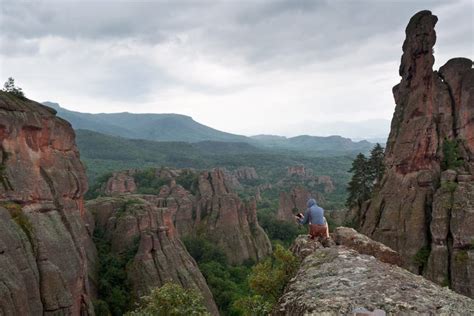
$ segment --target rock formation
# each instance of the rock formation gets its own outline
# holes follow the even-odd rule
[[[189,254],[179,238],[173,223],[172,210],[167,208],[160,208],[144,199],[139,195],[127,195],[127,196],[108,198],[101,198],[88,202],[87,208],[94,216],[95,229],[102,231],[105,241],[110,243],[110,248],[113,253],[122,254],[132,249],[136,252],[126,268],[127,276],[131,286],[131,294],[134,300],[148,294],[151,288],[161,286],[168,282],[173,282],[181,285],[185,288],[196,288],[203,296],[208,310],[214,315],[218,315],[218,311],[210,291],[203,276],[199,270],[195,261]]]
[[[296,186],[289,192],[280,192],[279,199],[279,205],[277,213],[277,219],[287,221],[295,222],[294,216],[299,212],[305,213],[307,202],[309,198],[315,198],[318,203],[323,203],[324,201],[323,197],[318,193],[311,193],[305,188],[301,186]]]
[[[287,168],[287,176],[292,176],[305,177],[306,175],[306,173],[304,165],[299,165],[297,166],[291,166]]]
[[[124,194],[129,193],[135,193],[137,189],[137,184],[136,186],[135,180],[133,176],[135,174],[135,170],[127,170],[129,171],[118,172],[114,172],[112,176],[108,180],[104,190],[106,195]]]
[[[148,195],[142,197],[158,207],[169,209],[178,236],[183,238],[189,236],[202,236],[216,243],[225,252],[230,263],[241,263],[248,259],[258,261],[271,253],[271,244],[266,234],[258,223],[256,212],[256,199],[244,203],[234,191],[233,183],[229,181],[229,173],[222,169],[212,169],[214,170],[197,173],[196,183],[193,194],[175,182],[181,171],[177,170],[166,176],[162,174],[156,175],[169,180],[169,185],[162,186],[158,195]],[[166,172],[166,168],[160,172]]]
[[[239,167],[241,168],[237,168],[234,172],[234,174],[238,180],[254,180],[259,178],[255,168],[251,167]]]
[[[302,259],[301,265],[296,275],[286,287],[283,295],[271,315],[348,315],[353,314],[355,310],[383,311],[389,314],[468,314],[474,313],[474,300],[458,294],[445,287],[441,287],[424,278],[397,266],[380,261],[376,257],[360,253],[345,246],[330,246],[325,248],[317,240],[311,241],[305,236],[299,236],[292,248],[294,253]],[[352,231],[353,235],[350,239],[358,240],[366,238]],[[366,245],[370,245],[374,241],[366,240]],[[370,246],[367,249],[385,249]],[[374,256],[383,256],[376,251]]]
[[[200,173],[198,180],[198,190],[195,196],[178,185],[170,188],[165,186],[159,194],[159,198],[156,203],[160,206],[166,206],[172,210],[173,218],[179,235],[183,237],[201,235],[218,244],[226,254],[231,263],[241,263],[247,259],[260,260],[271,253],[271,244],[266,234],[259,225],[257,220],[255,199],[245,203],[229,188],[225,180],[224,172],[220,169]]]
[[[93,314],[91,299],[92,293],[88,278],[88,259],[93,265],[95,258],[95,248],[84,223],[85,213],[83,195],[87,188],[85,173],[75,143],[75,135],[69,123],[55,116],[55,110],[24,98],[19,98],[4,92],[0,92],[0,180],[0,315],[10,315]]]
[[[401,254],[406,267],[439,283],[447,284],[460,293],[474,297],[474,207],[474,111],[474,73],[471,60],[464,58],[451,59],[437,72],[432,69],[434,61],[433,49],[436,39],[434,28],[438,18],[427,11],[421,11],[412,17],[407,27],[400,68],[401,82],[393,88],[396,106],[385,154],[386,172],[379,189],[371,200],[364,204],[360,213],[360,226],[363,233],[391,247]]]

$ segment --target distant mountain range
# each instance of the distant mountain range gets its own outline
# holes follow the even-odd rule
[[[110,135],[133,139],[140,139],[158,141],[172,141],[195,142],[211,140],[212,141],[239,142],[248,141],[247,137],[223,132],[209,127],[194,121],[191,117],[177,114],[135,114],[126,112],[122,113],[106,113],[94,114],[71,111],[61,107],[59,104],[51,102],[44,102],[43,104],[53,108],[58,112],[58,116],[62,117],[71,123],[74,129],[85,129]]]
[[[241,147],[245,144],[255,149],[259,148],[283,151],[301,151],[330,155],[350,154],[369,151],[373,144],[367,141],[361,141],[355,142],[350,139],[339,136],[332,136],[322,137],[305,135],[290,138],[272,135],[260,135],[249,137],[223,132],[196,122],[189,116],[174,114],[135,114],[126,112],[122,113],[107,113],[94,114],[77,112],[68,110],[53,102],[44,102],[43,104],[55,109],[58,115],[70,122],[75,130],[88,130],[103,134],[102,141],[108,136],[117,136],[126,139],[145,140],[157,142],[172,142],[201,143],[197,146],[193,146],[193,150],[197,148],[213,151],[220,150],[221,152],[240,151],[235,148],[248,151],[250,147]],[[99,135],[80,132],[83,143],[88,143],[84,138],[88,137],[97,139]],[[117,138],[108,138],[109,142],[113,140],[123,142]],[[224,143],[241,143],[238,146]],[[157,147],[147,142],[147,147]],[[84,146],[81,150],[88,150]],[[137,146],[135,141],[132,146]],[[133,143],[127,142],[128,146]]]

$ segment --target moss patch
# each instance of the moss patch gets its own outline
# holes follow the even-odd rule
[[[467,250],[462,250],[458,252],[457,252],[454,259],[455,259],[456,263],[461,264],[462,264],[466,263],[469,259],[468,253]]]
[[[31,244],[32,244],[33,236],[33,228],[31,223],[26,215],[23,211],[21,206],[17,203],[10,201],[4,201],[6,202],[1,202],[0,205],[1,206],[8,210],[10,215],[12,219],[22,230],[26,235]]]
[[[413,263],[415,264],[423,270],[426,266],[428,262],[429,257],[431,252],[431,247],[429,246],[425,246],[421,248],[420,248],[413,258]]]

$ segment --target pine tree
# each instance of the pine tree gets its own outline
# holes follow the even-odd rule
[[[353,207],[358,206],[360,207],[363,202],[370,198],[372,187],[373,184],[371,180],[369,166],[368,161],[364,154],[359,153],[354,161],[353,161],[351,169],[348,171],[353,173],[352,179],[349,183],[348,189],[349,195],[346,203],[348,207]]]
[[[373,148],[370,153],[370,157],[368,161],[368,165],[370,177],[370,179],[374,185],[374,186],[381,182],[385,170],[384,161],[384,149],[378,142]]]
[[[9,77],[7,81],[4,83],[4,87],[2,90],[9,93],[19,97],[24,98],[24,94],[21,88],[20,87],[16,87],[15,84],[14,79],[11,77]]]

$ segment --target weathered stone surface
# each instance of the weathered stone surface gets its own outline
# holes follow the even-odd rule
[[[355,229],[344,227],[337,227],[331,235],[337,245],[342,245],[355,250],[360,253],[373,256],[379,260],[386,263],[397,265],[401,265],[401,258],[399,254],[390,248],[381,243],[375,241],[362,234],[358,233]]]
[[[96,228],[103,231],[105,240],[110,242],[112,253],[124,253],[137,246],[137,250],[131,263],[127,265],[127,275],[131,285],[132,293],[134,300],[148,294],[151,288],[162,286],[165,282],[174,282],[186,288],[196,288],[203,296],[208,309],[214,316],[219,314],[210,291],[203,276],[199,270],[195,261],[189,254],[179,238],[173,225],[172,210],[165,208],[160,208],[145,199],[148,196],[134,195],[121,196],[123,197],[101,198],[87,202],[87,209],[94,215]]]
[[[297,176],[302,177],[306,176],[305,168],[304,165],[300,165],[296,166],[291,166],[287,168],[287,175],[290,176]]]
[[[201,172],[198,176],[196,190],[193,194],[179,185],[163,186],[158,195],[148,195],[142,197],[158,207],[165,207],[169,209],[177,233],[180,237],[195,236],[202,236],[216,243],[225,253],[231,263],[239,264],[248,259],[257,261],[271,254],[271,244],[266,234],[258,223],[256,212],[256,199],[244,203],[233,190],[232,185],[229,185],[225,170],[221,169],[215,169],[210,171]]]
[[[210,172],[205,172],[200,175],[199,180],[199,191],[196,197],[196,218],[199,218],[199,223],[193,233],[198,233],[202,231],[202,234],[213,241],[223,249],[231,263],[241,263],[248,259],[259,260],[265,257],[271,253],[271,244],[267,236],[258,223],[256,213],[256,202],[254,199],[247,203],[242,202],[240,198],[233,192],[229,190],[224,180],[222,170],[216,169]]]
[[[255,168],[251,167],[239,167],[241,168],[237,168],[234,172],[235,177],[239,180],[254,180],[259,178]]]
[[[279,201],[279,205],[277,213],[277,219],[282,220],[295,222],[294,214],[295,215],[300,212],[304,213],[306,209],[307,201],[314,195],[302,186],[298,186],[294,188],[289,193],[285,192],[280,192]]]
[[[87,187],[84,170],[75,143],[75,135],[69,123],[55,116],[54,110],[32,101],[18,98],[0,91],[0,136],[1,168],[0,201],[5,208],[0,209],[0,315],[74,314],[93,314],[91,299],[94,290],[89,286],[88,271],[88,259],[93,265],[95,258],[95,249],[84,223],[85,217],[83,195]]]
[[[310,241],[305,237],[299,237],[295,243],[299,245],[299,253],[304,254],[302,263],[296,275],[287,286],[284,293],[271,315],[350,315],[356,310],[365,309],[372,311],[377,309],[382,310],[389,314],[465,314],[474,314],[474,300],[455,293],[447,288],[441,287],[422,277],[415,275],[400,267],[382,262],[372,256],[361,254],[356,251],[343,246],[321,247],[317,241]]]
[[[106,195],[111,195],[131,193],[136,193],[137,187],[133,175],[135,174],[135,170],[129,170],[127,171],[117,172],[113,173],[112,177],[107,180],[106,186],[104,191]]]
[[[438,18],[427,11],[421,11],[412,17],[407,27],[400,68],[401,81],[393,90],[396,106],[385,154],[386,172],[379,191],[362,208],[359,217],[363,233],[389,246],[401,254],[404,266],[415,272],[420,273],[441,284],[447,284],[461,293],[474,296],[474,288],[461,278],[469,277],[473,262],[468,255],[462,263],[454,263],[454,254],[467,249],[473,232],[471,206],[474,202],[472,193],[474,145],[474,72],[471,59],[456,58],[449,61],[437,72],[432,69],[434,61],[433,49],[436,39],[434,28]],[[462,160],[453,170],[441,170],[447,168],[443,149],[447,143],[458,143],[458,154]],[[421,261],[428,254],[427,262]]]

